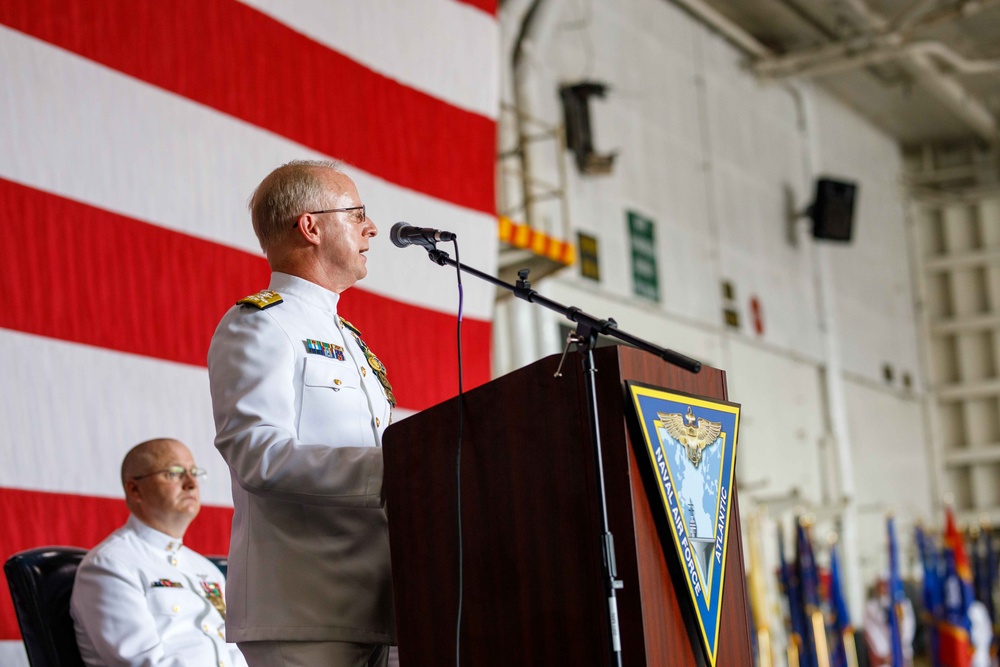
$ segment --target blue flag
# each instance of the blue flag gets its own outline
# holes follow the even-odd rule
[[[797,524],[797,536],[796,573],[798,577],[799,589],[803,627],[803,649],[800,654],[800,664],[804,667],[818,667],[817,643],[810,617],[815,610],[819,609],[819,578],[815,563],[810,537],[803,523],[800,520]]]
[[[927,641],[932,667],[939,667],[940,663],[937,626],[941,619],[943,610],[940,567],[941,563],[940,555],[929,537],[918,524],[915,531],[916,538],[921,560],[923,575],[922,596],[923,610],[922,619],[927,637]]]
[[[890,515],[887,520],[888,543],[889,553],[889,571],[888,590],[889,598],[888,621],[892,651],[892,667],[904,667],[904,659],[902,641],[903,602],[905,601],[905,595],[899,572],[898,559],[898,549],[895,535],[894,518]]]
[[[779,573],[781,589],[786,598],[788,604],[790,633],[789,642],[795,644],[798,653],[801,657],[803,644],[804,632],[806,626],[805,619],[801,606],[798,582],[793,566],[786,561],[783,535],[779,524],[777,533],[779,556]]]
[[[992,538],[987,527],[982,527],[976,536],[973,546],[973,571],[975,598],[984,604],[989,614],[991,624],[996,621],[993,591],[996,583],[997,565],[993,552],[992,543]]]
[[[849,649],[847,639],[849,635],[853,637],[853,628],[851,624],[848,608],[843,595],[836,544],[830,546],[830,568],[829,601],[831,616],[831,624],[835,634],[835,642],[832,655],[832,667],[847,667],[849,663],[847,657]],[[849,644],[853,649],[853,640]]]

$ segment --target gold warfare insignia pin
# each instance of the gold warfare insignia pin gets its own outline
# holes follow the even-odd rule
[[[201,585],[206,598],[217,610],[225,621],[226,615],[226,607],[220,585],[214,582],[201,581]]]
[[[263,290],[255,294],[245,297],[237,302],[238,305],[250,305],[262,310],[276,305],[282,303],[283,299],[278,293],[271,290]]]

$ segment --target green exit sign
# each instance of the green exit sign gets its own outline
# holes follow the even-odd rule
[[[655,224],[653,220],[645,217],[633,211],[627,211],[627,217],[630,237],[633,283],[633,291],[635,295],[659,302],[659,293],[655,238]]]

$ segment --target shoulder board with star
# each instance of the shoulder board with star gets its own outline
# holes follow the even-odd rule
[[[245,297],[237,302],[238,305],[250,305],[262,310],[282,303],[283,299],[278,293],[271,290],[263,290],[255,294]]]

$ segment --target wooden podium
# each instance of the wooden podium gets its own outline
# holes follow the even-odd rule
[[[549,357],[466,393],[461,428],[461,483],[462,586],[461,665],[470,667],[599,666],[611,664],[610,637],[600,541],[600,502],[580,354],[570,353],[557,379],[558,356]],[[651,506],[629,433],[624,381],[631,380],[698,395],[726,400],[725,372],[707,367],[695,375],[631,347],[606,347],[594,351],[609,525],[614,538],[618,577],[624,587],[617,591],[623,665],[682,666],[706,664],[676,552],[662,548],[657,526],[664,512],[659,505]],[[402,667],[441,667],[455,664],[459,587],[457,488],[458,399],[451,399],[387,428],[384,441],[385,477],[400,662]],[[733,492],[717,666],[747,667],[753,662],[737,495]]]

